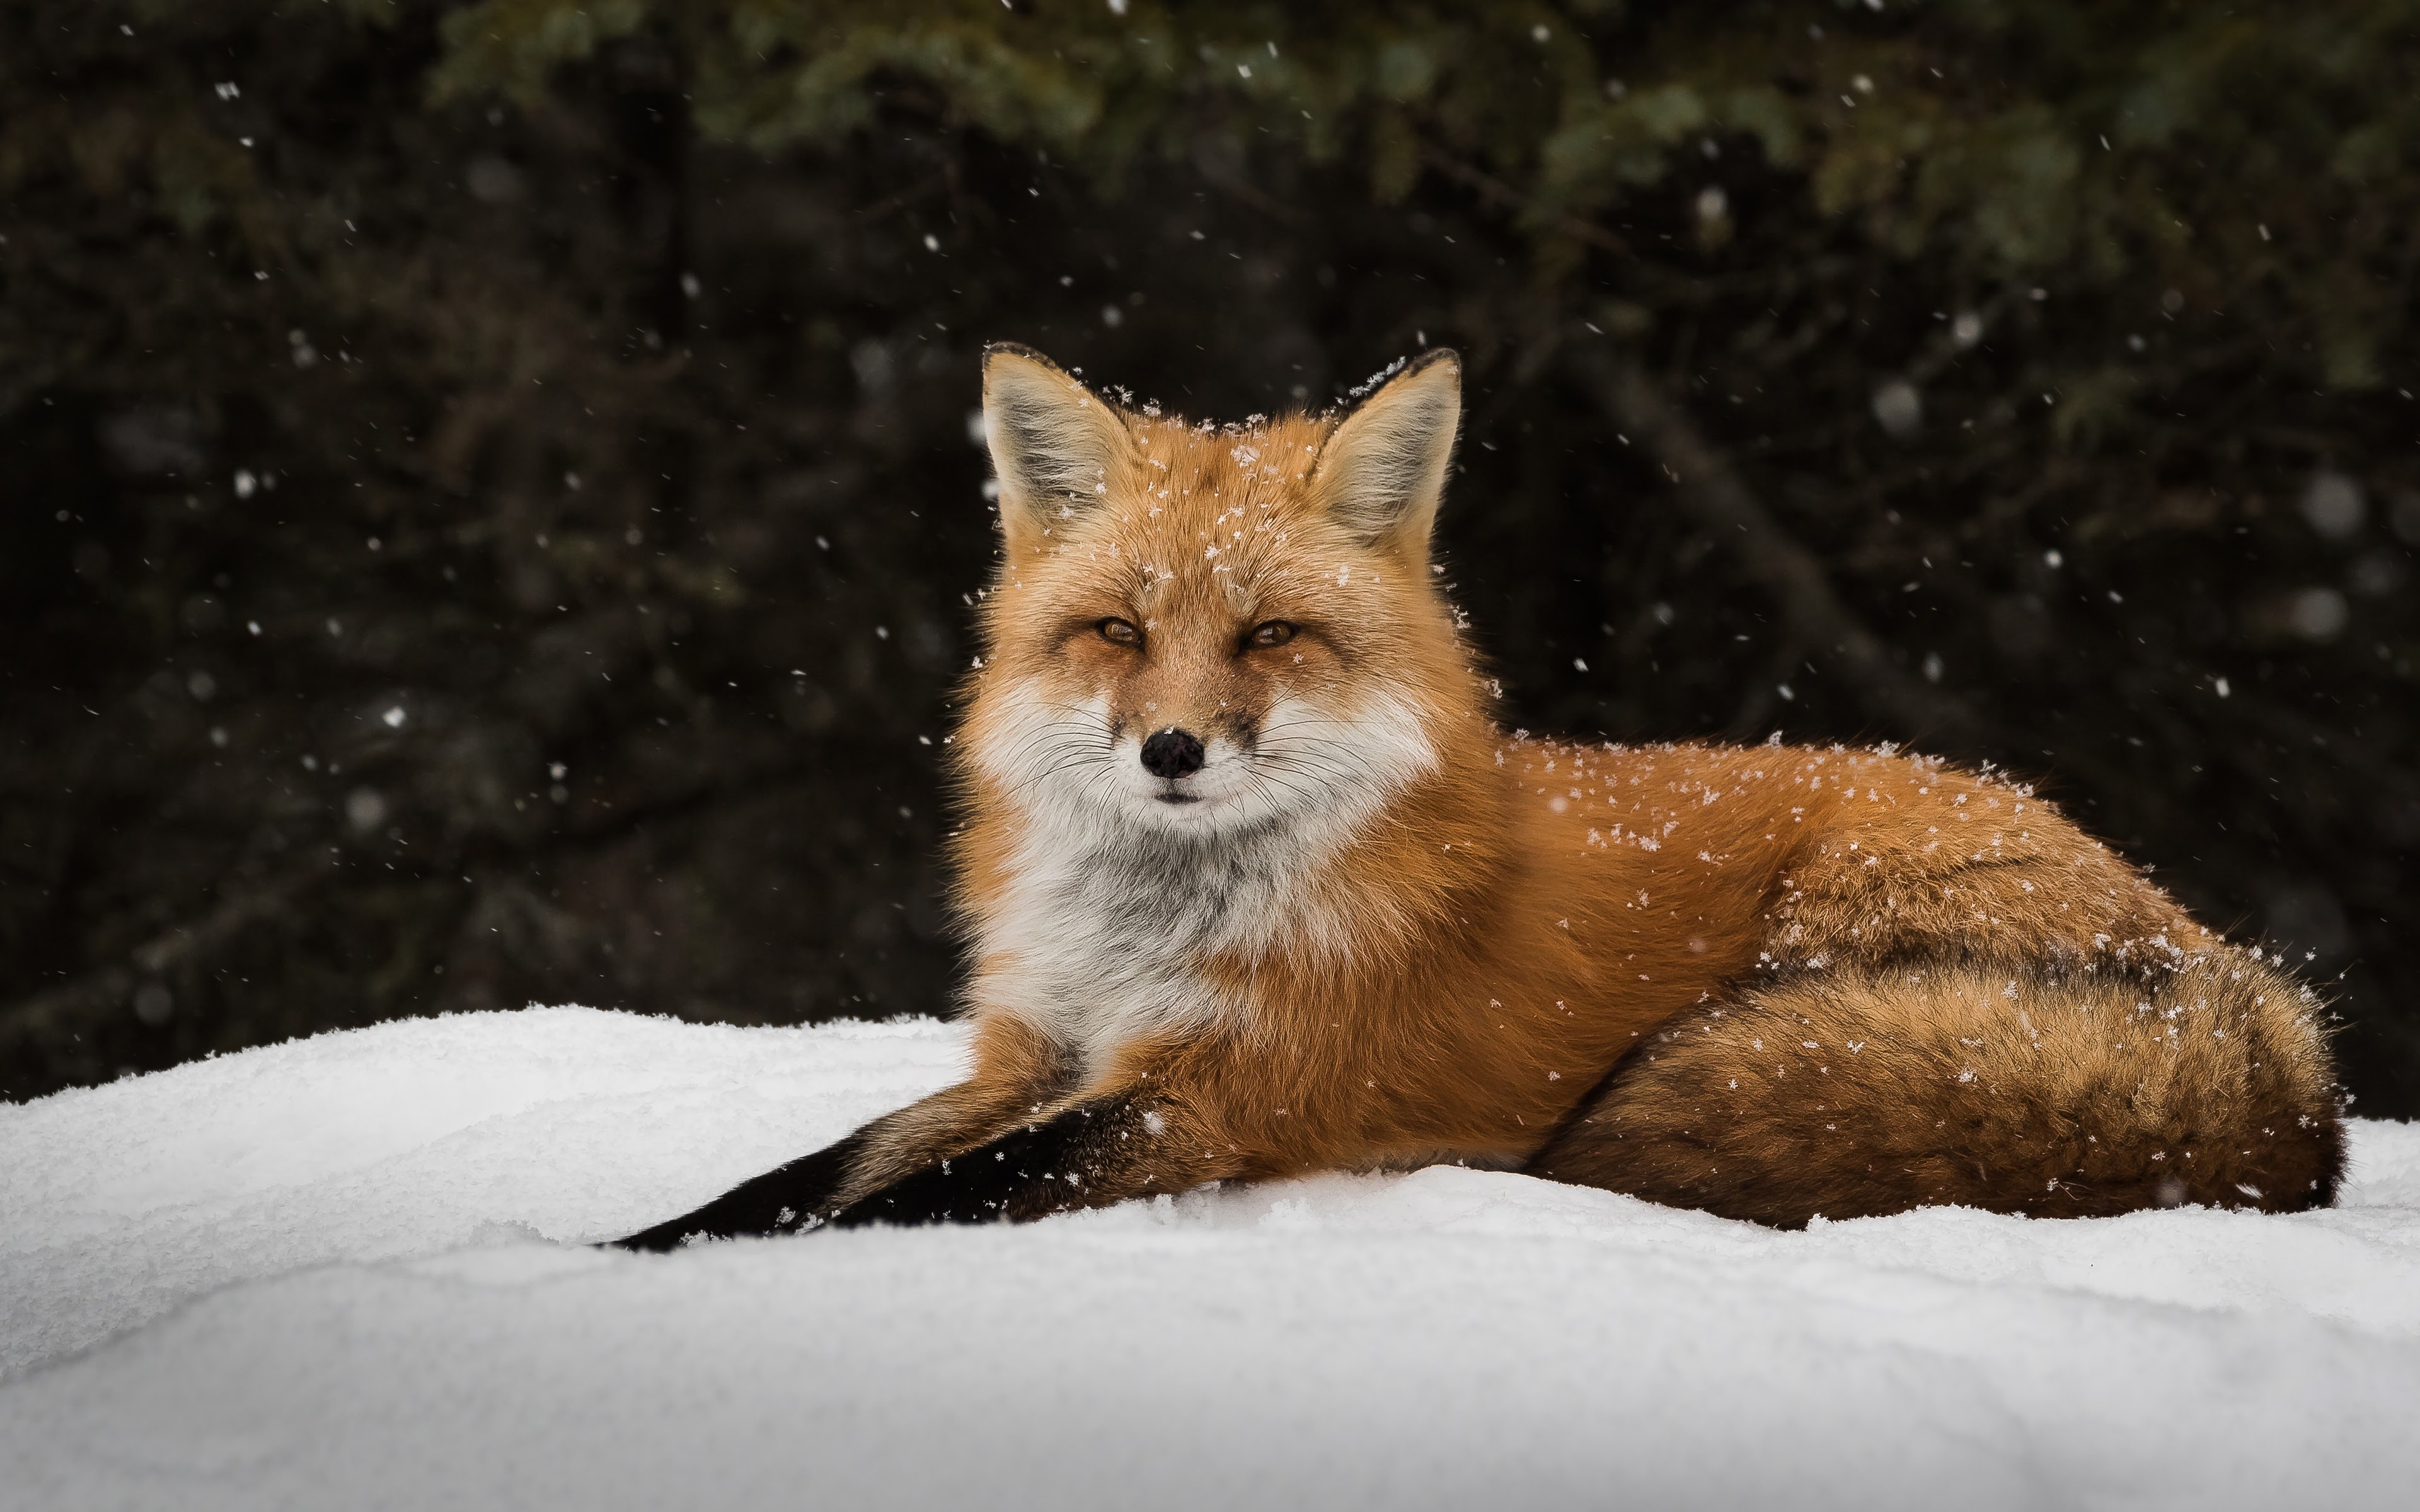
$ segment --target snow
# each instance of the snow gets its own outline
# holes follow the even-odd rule
[[[293,1042],[0,1110],[0,1500],[14,1507],[1313,1506],[2410,1506],[2420,1443],[2420,1127],[2355,1123],[2353,1180],[2338,1210],[2285,1217],[2185,1210],[2096,1221],[2036,1222],[1948,1209],[1782,1233],[1516,1176],[1446,1168],[1208,1192],[1016,1227],[830,1232],[643,1257],[581,1247],[661,1218],[953,1078],[964,1061],[960,1032],[928,1021],[738,1030],[566,1008],[406,1022]]]

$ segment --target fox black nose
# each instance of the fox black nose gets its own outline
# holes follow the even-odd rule
[[[1169,779],[1182,779],[1197,772],[1204,765],[1205,756],[1202,742],[1189,732],[1171,727],[1150,735],[1141,745],[1140,759],[1143,765],[1154,776]]]

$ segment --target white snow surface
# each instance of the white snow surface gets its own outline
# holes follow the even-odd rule
[[[642,1257],[584,1247],[675,1213],[960,1074],[964,1035],[931,1020],[741,1030],[563,1007],[389,1024],[244,1053],[0,1109],[0,1503],[9,1507],[2412,1507],[2420,1491],[2420,1127],[2355,1122],[2352,1180],[2337,1210],[2285,1217],[2190,1210],[2053,1223],[1947,1208],[1784,1233],[1518,1176],[1451,1168],[1230,1188],[1015,1227],[827,1232]]]

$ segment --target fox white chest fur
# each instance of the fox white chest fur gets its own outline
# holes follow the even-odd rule
[[[1209,960],[1350,954],[1357,938],[1349,860],[1354,843],[1406,786],[1435,766],[1436,756],[1412,708],[1384,696],[1341,713],[1281,697],[1252,719],[1227,721],[1199,750],[1200,765],[1178,778],[1155,777],[1140,756],[1154,731],[1119,718],[1098,694],[1067,704],[1031,686],[996,700],[1001,717],[968,753],[981,771],[1015,797],[1004,884],[975,918],[981,974],[973,988],[978,1011],[1015,1013],[1075,1054],[1089,1070],[1135,1037],[1249,1026],[1255,1010],[1250,992],[1202,969]]]

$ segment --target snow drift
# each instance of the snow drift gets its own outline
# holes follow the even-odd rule
[[[929,1022],[746,1030],[554,1008],[404,1023],[299,1041],[0,1109],[0,1483],[9,1506],[2406,1506],[2420,1475],[2420,1128],[2360,1120],[2342,1207],[2288,1217],[2189,1210],[2059,1223],[1941,1209],[1785,1234],[1515,1176],[1447,1169],[1205,1192],[1016,1227],[824,1233],[641,1257],[580,1246],[649,1224],[953,1078],[964,1059],[958,1031]]]

